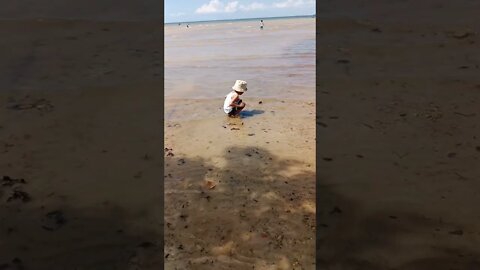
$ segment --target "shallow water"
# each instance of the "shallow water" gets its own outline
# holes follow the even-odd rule
[[[297,18],[289,19],[265,20],[265,30],[259,30],[259,21],[245,21],[192,24],[190,28],[186,28],[184,24],[180,25],[165,25],[165,99],[174,98],[223,98],[230,90],[236,79],[248,81],[249,91],[246,96],[263,98],[268,97],[312,100],[315,96],[315,18]]]

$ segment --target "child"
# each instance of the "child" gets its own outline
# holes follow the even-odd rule
[[[240,98],[241,95],[246,91],[247,91],[247,84],[246,82],[241,80],[237,80],[232,88],[235,91],[231,91],[226,97],[224,103],[224,111],[228,116],[233,117],[238,116],[240,112],[244,109],[246,105]]]

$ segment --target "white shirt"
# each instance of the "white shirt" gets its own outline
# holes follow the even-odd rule
[[[233,107],[229,105],[232,103],[233,99],[233,95],[235,94],[237,94],[233,91],[226,96],[224,103],[224,112],[228,114],[229,113],[233,110]]]

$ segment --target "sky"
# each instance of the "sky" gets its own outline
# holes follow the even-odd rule
[[[290,16],[305,15],[311,15],[315,14],[315,0],[165,0],[164,4],[165,18],[165,23],[176,22],[199,21],[234,19],[268,17]]]

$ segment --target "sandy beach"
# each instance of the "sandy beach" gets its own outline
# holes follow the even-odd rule
[[[226,22],[206,24],[192,24],[190,29],[176,25],[166,26],[165,43],[165,261],[165,269],[315,269],[315,120],[314,47],[315,19],[311,18],[265,20],[265,30],[259,30],[257,21]],[[236,79],[247,80],[249,90],[241,97],[248,105],[239,118],[228,118],[222,109],[224,97],[230,90]]]
[[[163,86],[161,52],[162,23],[146,22],[113,22],[54,20],[0,20],[0,34],[7,38],[1,43],[0,128],[0,269],[161,269],[163,248],[162,237],[162,189],[161,178],[163,165],[162,118]]]
[[[317,250],[318,266],[327,269],[479,269],[480,217],[476,208],[480,201],[479,196],[480,116],[478,103],[480,99],[478,18],[472,13],[480,7],[473,1],[407,1],[359,3],[354,1],[325,1],[320,4],[319,24],[317,40],[319,44],[317,68],[320,72],[317,81],[317,136],[318,144],[317,191],[319,220]]]

